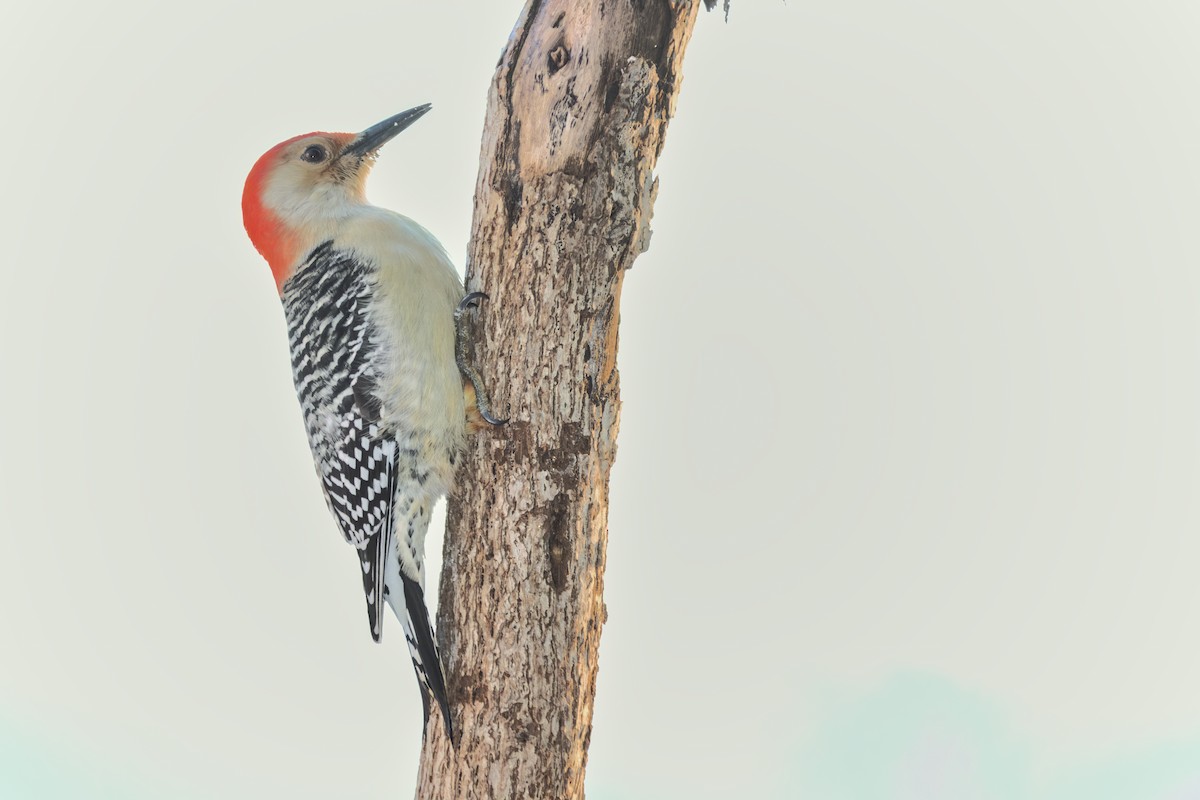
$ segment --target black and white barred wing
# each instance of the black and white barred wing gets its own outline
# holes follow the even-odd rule
[[[395,489],[397,446],[390,437],[381,437],[378,427],[379,405],[372,391],[370,324],[364,313],[371,294],[367,268],[352,255],[334,250],[330,241],[315,248],[304,267],[284,285],[284,301],[293,361],[293,376],[326,500],[345,538],[359,553],[372,637],[381,638],[384,601],[384,569]]]
[[[362,417],[355,414],[346,418],[346,431],[337,449],[335,463],[322,477],[328,503],[344,534],[356,547],[360,559],[372,638],[377,641],[381,639],[387,545],[391,528],[392,500],[395,494],[396,446],[395,441],[379,439],[374,425],[362,424]]]

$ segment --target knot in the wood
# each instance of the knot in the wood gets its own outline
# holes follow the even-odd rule
[[[570,54],[565,45],[561,43],[549,51],[547,62],[551,75],[559,70],[569,62]]]

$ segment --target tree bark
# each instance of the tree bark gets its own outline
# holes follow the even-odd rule
[[[417,798],[582,798],[594,698],[600,630],[606,616],[602,592],[606,549],[609,472],[614,458],[620,404],[616,363],[620,296],[624,273],[647,246],[657,182],[652,174],[678,94],[682,58],[698,12],[699,0],[528,0],[513,31],[490,88],[467,269],[468,290],[485,291],[476,354],[498,415],[511,417],[507,426],[485,433],[468,449],[449,508],[438,622],[458,742],[452,749],[434,713],[421,755]]]

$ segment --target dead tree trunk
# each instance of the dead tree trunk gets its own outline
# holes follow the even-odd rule
[[[652,173],[679,90],[683,54],[697,16],[699,0],[528,0],[514,29],[490,88],[468,263],[468,289],[486,291],[476,354],[498,415],[512,418],[507,427],[482,435],[468,452],[450,508],[440,598],[439,626],[450,696],[461,741],[452,750],[434,714],[421,758],[417,797],[423,800],[458,798],[582,798],[596,680],[599,637],[606,614],[602,593],[606,550],[608,485],[619,419],[617,352],[620,295],[624,273],[647,246],[656,184]]]

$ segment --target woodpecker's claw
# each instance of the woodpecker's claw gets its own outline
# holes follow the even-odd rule
[[[500,426],[504,425],[510,420],[506,419],[499,419],[492,415],[488,407],[486,398],[479,398],[477,388],[476,402],[478,411],[480,416],[484,421],[493,426]]]
[[[456,335],[455,357],[457,366],[463,378],[470,383],[476,409],[480,418],[485,422],[493,426],[501,426],[508,422],[508,419],[499,419],[492,414],[489,399],[480,376],[471,364],[469,355],[470,343],[467,337],[465,328],[460,321],[467,309],[477,308],[481,299],[488,299],[488,294],[481,292],[471,292],[462,299],[454,312]]]
[[[454,313],[456,323],[460,320],[462,315],[467,309],[474,308],[478,308],[480,299],[490,299],[486,293],[476,291],[468,294],[461,300]]]

